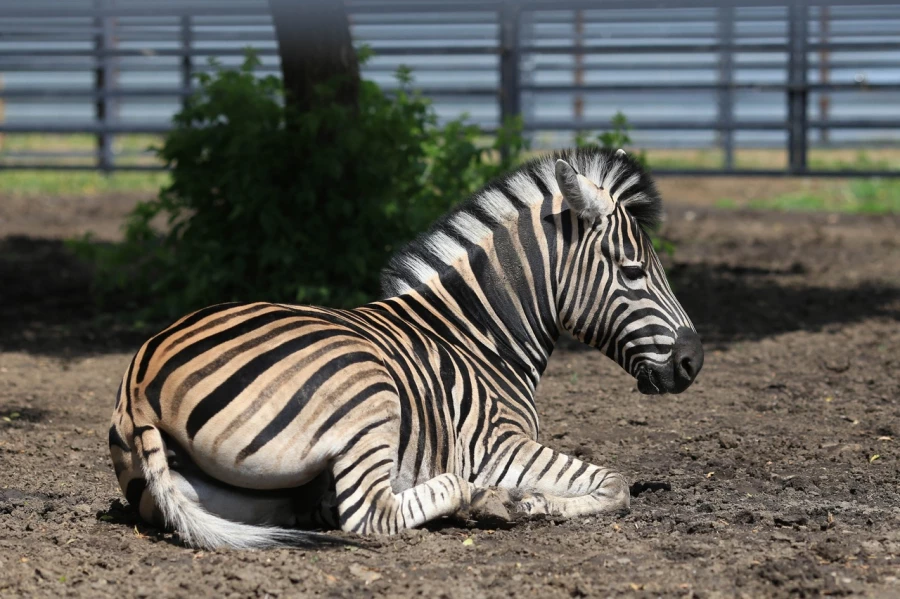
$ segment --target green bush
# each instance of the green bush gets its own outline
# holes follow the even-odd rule
[[[156,199],[138,205],[128,218],[124,242],[104,248],[85,239],[73,243],[77,252],[95,262],[102,297],[138,302],[144,317],[172,317],[206,305],[231,300],[259,300],[351,306],[373,299],[379,293],[379,272],[397,246],[414,237],[442,213],[495,176],[512,168],[523,147],[519,123],[508,123],[491,147],[480,145],[481,129],[458,119],[440,126],[428,101],[413,90],[409,70],[398,71],[400,91],[388,95],[370,80],[361,82],[357,109],[333,101],[337,85],[320,85],[310,110],[301,114],[284,107],[282,84],[277,76],[257,77],[253,72],[259,61],[250,53],[240,70],[217,69],[211,74],[198,75],[199,89],[174,118],[174,127],[157,152],[171,170],[171,182]],[[168,224],[161,232],[150,225],[162,215]],[[501,142],[512,146],[504,159],[498,152]]]
[[[575,135],[575,144],[579,147],[587,147],[594,146],[612,150],[623,149],[633,142],[628,132],[633,128],[626,116],[618,110],[611,120],[611,129],[600,133],[592,139],[588,134],[580,131]],[[642,150],[628,152],[632,157],[643,165],[645,169],[649,169],[646,153]]]

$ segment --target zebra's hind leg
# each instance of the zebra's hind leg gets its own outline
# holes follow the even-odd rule
[[[362,534],[378,533],[395,534],[404,529],[416,527],[435,519],[460,513],[468,508],[471,500],[473,485],[455,474],[442,474],[421,484],[396,494],[391,485],[391,476],[395,452],[394,445],[396,437],[389,435],[369,435],[364,442],[352,447],[335,463],[334,470],[336,498],[341,529]]]

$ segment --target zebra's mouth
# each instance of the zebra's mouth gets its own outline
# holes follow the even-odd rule
[[[657,381],[652,370],[646,366],[642,366],[639,370],[636,377],[639,392],[646,395],[658,395],[663,394],[667,391],[663,390],[659,381]]]

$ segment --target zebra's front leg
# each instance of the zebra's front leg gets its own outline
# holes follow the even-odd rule
[[[393,534],[405,529],[416,527],[435,519],[460,513],[468,508],[471,501],[473,486],[455,474],[442,474],[421,484],[398,493],[394,492],[390,480],[395,457],[395,436],[389,435],[369,435],[346,452],[335,464],[334,469],[337,510],[341,529],[366,534],[374,533]]]
[[[605,512],[613,512],[628,509],[630,502],[629,484],[621,474],[582,461],[550,449],[530,439],[522,437],[511,441],[509,450],[500,452],[501,458],[487,470],[484,480],[480,477],[476,482],[480,484],[493,485],[509,490],[512,495],[522,496],[515,506],[519,511],[531,514],[549,514],[573,517]]]

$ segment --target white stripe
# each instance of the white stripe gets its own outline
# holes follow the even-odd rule
[[[470,242],[476,244],[486,237],[491,234],[491,228],[483,222],[470,213],[462,211],[452,216],[449,222],[450,227]]]

